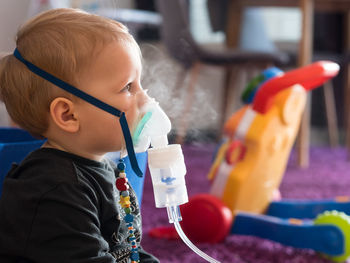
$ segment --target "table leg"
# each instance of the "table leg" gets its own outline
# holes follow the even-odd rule
[[[235,48],[239,47],[239,42],[241,30],[241,24],[243,12],[243,10],[242,6],[238,3],[237,2],[239,1],[230,1],[228,8],[229,8],[228,13],[226,29],[226,44],[228,47]]]
[[[344,118],[345,140],[345,144],[347,151],[347,157],[349,161],[350,159],[350,108],[349,104],[350,100],[350,63],[349,59],[350,53],[350,10],[348,10],[345,15],[345,31],[344,33],[346,37],[345,38],[345,48],[344,52],[346,53],[346,57],[345,61],[346,63],[344,73],[344,89],[343,87],[344,93]]]
[[[300,8],[302,15],[302,32],[299,50],[298,62],[298,66],[304,66],[310,63],[312,59],[313,33],[314,2],[314,0],[300,0]],[[307,167],[309,163],[310,132],[310,123],[311,101],[311,94],[309,94],[307,104],[302,119],[297,142],[298,154],[298,165],[301,167]]]

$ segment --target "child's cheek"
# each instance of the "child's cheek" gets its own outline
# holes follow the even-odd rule
[[[134,131],[137,125],[139,120],[142,118],[141,113],[138,108],[136,108],[129,110],[126,114],[127,120],[130,127],[129,126],[130,131]]]

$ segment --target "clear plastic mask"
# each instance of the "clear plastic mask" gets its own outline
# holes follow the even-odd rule
[[[143,112],[143,116],[137,125],[134,131],[133,136],[133,141],[135,152],[143,152],[147,150],[152,143],[152,146],[157,146],[161,147],[162,145],[166,146],[168,143],[167,139],[167,135],[171,129],[171,123],[168,117],[161,108],[158,103],[153,99],[148,100],[145,104],[140,111]]]

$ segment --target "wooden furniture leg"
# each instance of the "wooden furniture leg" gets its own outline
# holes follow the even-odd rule
[[[347,157],[349,161],[350,159],[350,105],[348,105],[348,104],[350,100],[350,65],[348,62],[348,64],[346,67],[346,77],[345,86],[346,84],[345,91],[345,135],[345,143],[347,151]]]
[[[236,48],[239,46],[239,42],[241,30],[241,25],[242,19],[243,9],[240,4],[239,4],[235,1],[230,1],[227,14],[229,14],[227,18],[226,35],[226,44],[227,46],[232,48],[232,47]]]
[[[302,14],[302,33],[299,50],[298,63],[299,66],[305,66],[311,62],[312,54],[313,19],[314,13],[314,0],[300,0],[300,7]],[[309,99],[302,118],[301,125],[297,142],[298,154],[298,165],[301,167],[307,167],[309,163],[310,132],[310,113],[311,105],[310,107],[311,100],[310,95],[308,95]]]
[[[229,102],[233,103],[234,101],[234,97],[230,95],[234,94],[234,91],[236,87],[231,88],[233,87],[230,85],[236,85],[236,83],[233,83],[233,80],[237,80],[238,73],[239,71],[237,67],[235,66],[227,66],[225,69],[225,74],[223,86],[221,105],[220,116],[219,126],[221,130],[219,130],[218,138],[220,139],[223,133],[224,123],[225,125],[226,118],[228,114]]]
[[[326,113],[328,128],[329,140],[331,147],[335,147],[338,146],[339,138],[338,126],[336,110],[334,95],[334,89],[333,85],[332,80],[327,81],[329,82],[324,83],[323,89],[324,93],[325,103]]]
[[[344,19],[345,25],[344,24],[345,32],[345,52],[347,53],[346,62],[344,73],[345,76],[344,81],[344,119],[345,139],[345,146],[347,150],[347,158],[350,162],[350,104],[349,106],[350,100],[350,66],[349,62],[350,42],[350,10],[348,10],[345,15],[345,21]]]

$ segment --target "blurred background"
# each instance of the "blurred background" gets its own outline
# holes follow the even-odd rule
[[[275,6],[247,6],[233,13],[231,0],[198,0],[182,1],[182,11],[174,10],[172,15],[163,15],[155,0],[111,0],[107,1],[79,0],[1,0],[0,5],[0,52],[11,52],[14,48],[14,36],[19,26],[30,17],[44,10],[59,7],[73,7],[107,16],[125,23],[141,46],[144,59],[143,87],[150,90],[150,94],[156,97],[173,122],[173,135],[179,134],[187,141],[204,141],[216,139],[221,130],[223,122],[237,109],[242,106],[240,95],[248,81],[259,73],[267,65],[277,64],[284,70],[295,68],[298,64],[298,50],[302,34],[302,10],[296,1],[296,5],[279,4]],[[311,41],[313,55],[311,60],[328,59],[337,62],[342,66],[339,76],[333,80],[334,112],[331,118],[336,117],[337,136],[336,143],[344,144],[346,92],[345,66],[347,65],[346,34],[347,13],[343,10],[320,8],[314,8]],[[191,40],[206,52],[223,52],[229,48],[243,52],[259,52],[273,55],[275,59],[255,69],[256,62],[248,57],[246,61],[233,62],[233,66],[238,66],[232,77],[231,71],[229,85],[225,85],[229,74],[224,62],[213,63],[191,53]],[[310,136],[312,144],[329,144],[328,126],[325,99],[322,89],[318,89],[313,92],[311,102],[311,131],[314,136]],[[166,27],[170,19],[175,21],[181,17],[187,22],[177,25],[183,32],[187,26],[193,39],[182,41],[188,43],[174,47],[174,42],[170,44],[169,34],[177,35],[173,32],[162,34],[162,26]],[[230,30],[230,19],[235,16],[239,18],[239,30],[233,42]],[[1,104],[0,126],[7,126],[9,122],[3,105]],[[175,56],[183,49],[187,49],[183,56],[192,57],[189,62]],[[197,76],[192,69],[198,59],[202,63]],[[190,95],[188,86],[194,86],[190,104],[186,100]],[[280,57],[284,54],[288,56],[287,62]]]

